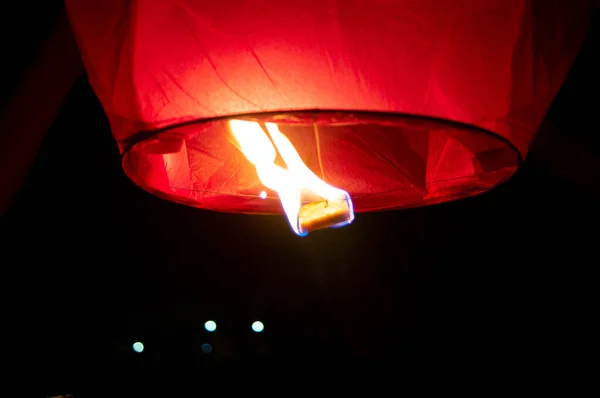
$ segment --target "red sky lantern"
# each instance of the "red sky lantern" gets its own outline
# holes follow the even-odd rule
[[[317,0],[289,1],[190,0],[100,1],[66,0],[67,11],[92,86],[103,105],[121,151],[124,170],[135,184],[161,197],[200,208],[252,214],[286,214],[295,233],[302,235],[319,228],[346,225],[355,213],[422,206],[472,196],[495,187],[516,172],[545,113],[563,81],[584,34],[590,7],[587,1],[556,2],[528,0],[409,1],[371,0]]]

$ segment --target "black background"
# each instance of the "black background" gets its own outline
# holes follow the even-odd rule
[[[507,184],[476,198],[415,210],[359,215],[351,226],[298,238],[292,234],[284,218],[221,214],[176,205],[156,198],[134,186],[122,173],[118,151],[102,110],[84,76],[77,81],[42,146],[24,189],[2,222],[1,260],[5,300],[5,351],[15,352],[12,369],[27,376],[39,395],[70,392],[88,397],[98,384],[108,385],[131,376],[152,384],[154,375],[192,371],[198,379],[252,364],[310,363],[304,367],[374,363],[394,367],[423,363],[443,363],[447,370],[465,361],[483,370],[496,367],[526,374],[543,369],[573,369],[591,359],[590,342],[594,317],[592,271],[598,264],[598,181],[591,181],[589,166],[572,157],[573,170],[562,172],[549,160],[574,155],[562,152],[559,139],[567,137],[598,160],[597,79],[598,20],[596,16],[577,62],[543,123],[558,126],[555,139],[545,139],[542,130],[521,170]],[[14,58],[2,82],[5,102],[37,42],[14,41],[15,32],[3,27],[4,52]],[[48,1],[18,29],[46,32],[49,17],[61,8]],[[265,332],[256,335],[249,327],[255,319],[265,323]],[[212,318],[219,326],[213,335],[206,332],[202,324]],[[147,350],[137,355],[130,347],[134,341],[143,341]],[[203,355],[200,345],[212,343],[213,353]]]

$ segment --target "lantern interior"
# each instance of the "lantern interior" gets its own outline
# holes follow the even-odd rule
[[[282,208],[277,194],[262,185],[254,168],[233,142],[228,120],[235,119],[277,124],[280,130],[292,143],[306,165],[325,182],[350,193],[356,212],[362,212],[423,206],[471,196],[487,191],[505,180],[515,172],[520,162],[518,151],[507,141],[494,133],[475,127],[454,122],[417,116],[365,112],[301,111],[232,116],[188,122],[153,131],[139,132],[125,144],[122,161],[125,172],[140,187],[163,198],[196,207],[227,212],[257,214],[282,214]]]

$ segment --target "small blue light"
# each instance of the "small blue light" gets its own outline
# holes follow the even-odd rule
[[[214,321],[210,320],[204,324],[205,329],[209,332],[213,332],[216,330],[217,326],[217,325]]]
[[[259,333],[263,331],[264,330],[264,326],[262,322],[258,321],[255,321],[252,325],[252,330],[257,333]]]
[[[202,353],[208,354],[212,352],[212,346],[210,344],[206,343],[201,346]]]
[[[143,352],[144,348],[144,345],[140,342],[135,342],[133,345],[133,350],[138,353],[139,353]]]

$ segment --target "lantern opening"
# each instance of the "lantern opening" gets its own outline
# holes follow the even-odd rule
[[[513,145],[499,135],[474,126],[440,119],[410,115],[369,112],[309,110],[231,116],[191,121],[150,131],[139,132],[123,142],[123,167],[128,176],[140,187],[165,199],[200,208],[235,213],[274,215],[286,214],[293,229],[301,235],[314,230],[331,226],[339,226],[352,221],[355,213],[423,206],[473,196],[488,190],[503,182],[517,170],[521,157]],[[289,178],[290,169],[302,170],[293,177],[308,180],[284,189],[278,178]],[[309,189],[300,188],[308,184]]]
[[[279,196],[283,209],[294,232],[301,236],[305,236],[308,232],[333,226],[339,227],[351,223],[354,218],[352,202],[348,193],[326,183],[312,172],[305,164],[289,139],[281,133],[276,123],[266,123],[264,128],[256,121],[230,120],[229,125],[237,147],[255,167],[260,181]],[[312,194],[316,195],[320,198],[316,201],[302,204],[303,198]],[[278,152],[287,168],[283,168],[275,163]]]

